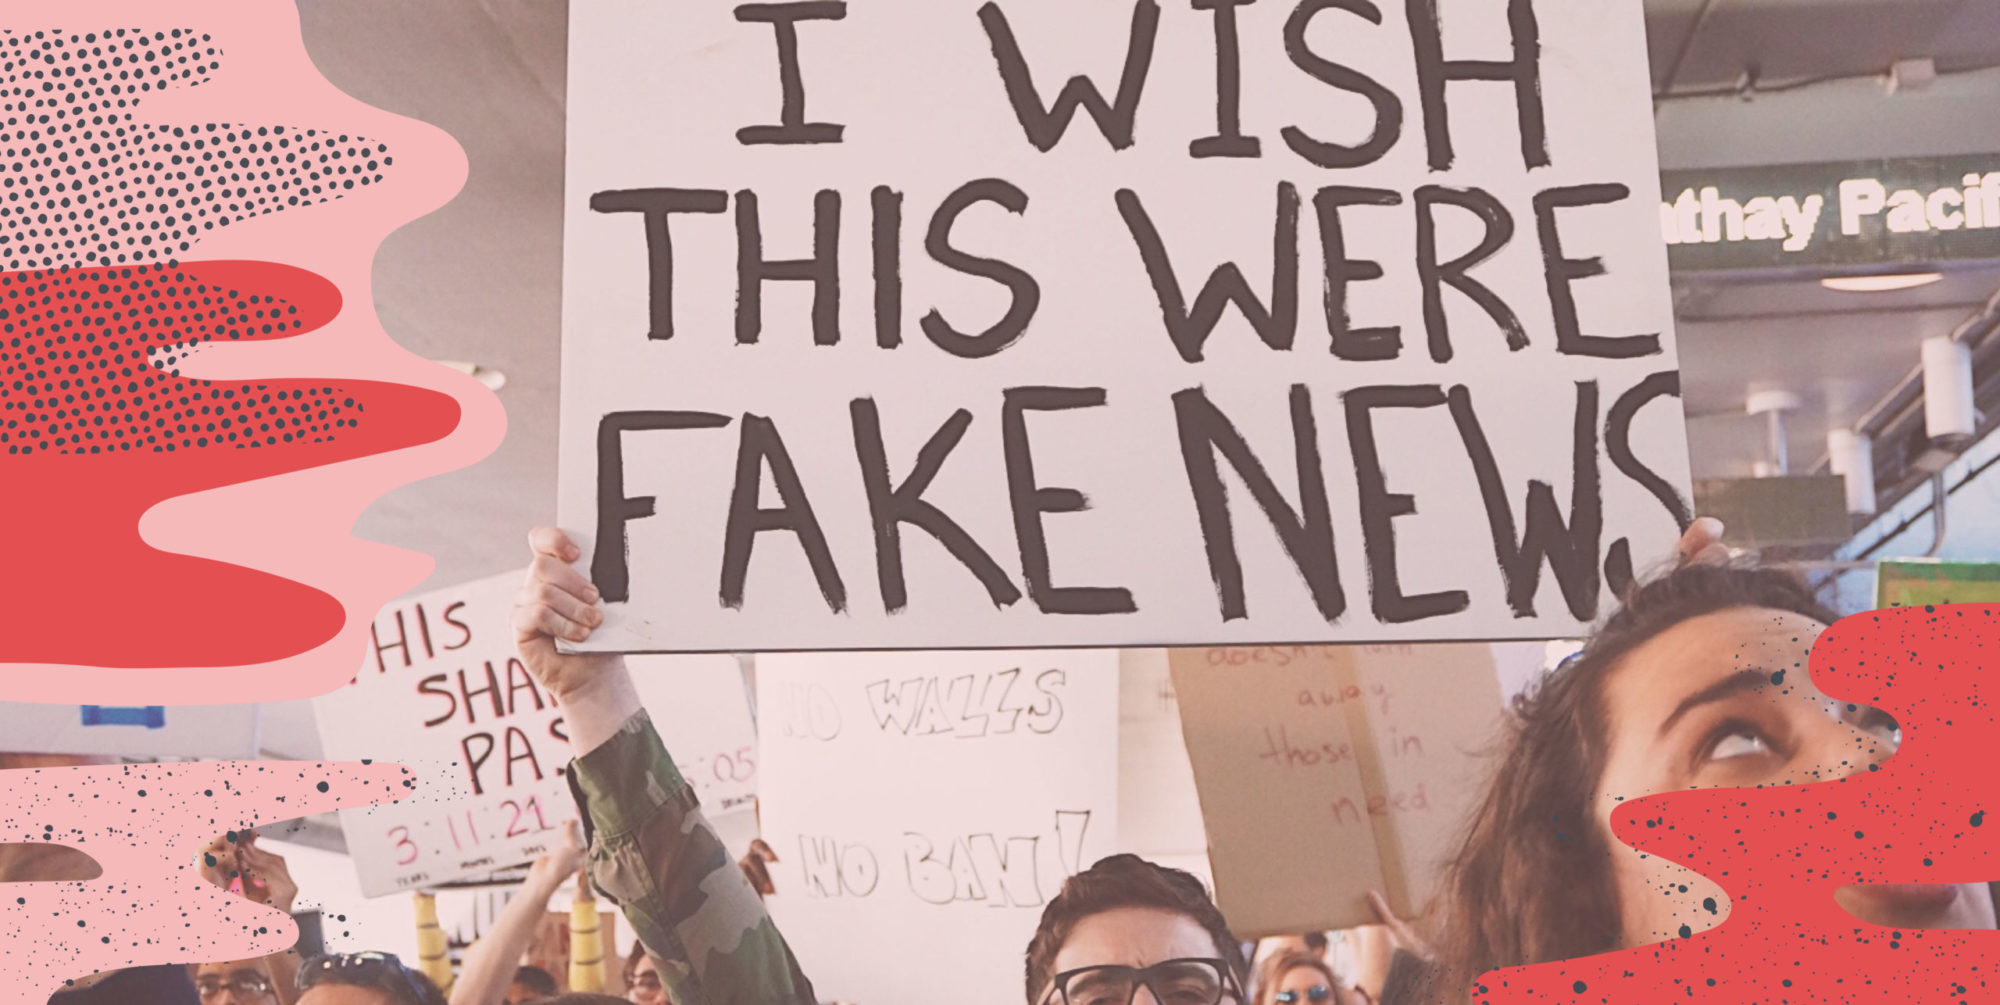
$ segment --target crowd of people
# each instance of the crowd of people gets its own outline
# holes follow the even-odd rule
[[[1023,956],[1026,1005],[1416,1005],[1463,1000],[1483,972],[1658,942],[1720,923],[1727,898],[1704,877],[1615,841],[1608,826],[1613,808],[1630,798],[1694,787],[1771,785],[1825,780],[1871,769],[1898,747],[1898,724],[1880,710],[1834,701],[1816,690],[1806,670],[1809,647],[1835,616],[1787,574],[1729,564],[1715,521],[1701,520],[1682,539],[1679,566],[1632,591],[1580,651],[1515,701],[1493,773],[1431,907],[1420,919],[1396,919],[1373,897],[1393,951],[1384,977],[1359,988],[1328,960],[1328,941],[1319,934],[1254,946],[1238,939],[1199,878],[1128,855],[1110,856],[1071,878],[1049,903]],[[809,980],[761,901],[771,888],[766,847],[738,861],[725,850],[640,702],[620,656],[561,653],[555,640],[584,641],[602,621],[598,591],[571,565],[579,550],[561,531],[543,527],[530,536],[535,558],[514,616],[521,659],[564,708],[576,758],[568,770],[582,825],[531,867],[519,891],[449,977],[450,990],[389,953],[347,953],[302,960],[292,950],[257,959],[128,970],[75,982],[53,1005],[143,1001],[182,1005],[503,1005],[629,1002],[641,1005],[820,1005]],[[624,999],[584,990],[521,959],[555,892],[574,878],[592,926],[597,891],[618,905],[638,939],[621,972]],[[1846,886],[1836,901],[1861,921],[1904,928],[1996,928],[1994,890],[1977,885],[1941,888]],[[282,861],[247,832],[222,836],[202,852],[202,874],[239,894],[287,911],[298,891]],[[94,864],[43,848],[32,861],[0,854],[0,878],[87,878]]]
[[[1048,906],[1024,956],[1026,1005],[1241,1005],[1308,1002],[1413,1005],[1465,1000],[1486,971],[1658,942],[1720,923],[1727,898],[1702,876],[1624,845],[1610,835],[1611,812],[1625,800],[1699,786],[1757,786],[1827,780],[1869,770],[1895,751],[1899,726],[1883,711],[1832,700],[1813,687],[1807,652],[1834,617],[1799,580],[1779,571],[1731,564],[1718,522],[1699,519],[1680,542],[1678,566],[1633,590],[1578,653],[1514,702],[1502,755],[1432,908],[1414,924],[1384,917],[1400,935],[1388,973],[1373,994],[1345,985],[1322,955],[1307,950],[1270,955],[1253,978],[1244,948],[1198,878],[1127,855],[1112,856],[1071,878]],[[584,641],[602,622],[597,591],[571,565],[579,551],[563,533],[545,527],[530,537],[536,558],[515,617],[522,657],[576,720],[585,819],[631,845],[594,848],[590,856],[600,885],[624,902],[676,1005],[814,1004],[812,988],[748,882],[706,882],[732,870],[686,788],[678,778],[617,656],[562,654],[553,640]],[[1932,889],[1858,885],[1841,888],[1836,901],[1863,922],[1906,928],[1995,928],[1995,892],[1983,886]],[[729,931],[695,931],[696,918]],[[707,911],[709,898],[727,898],[726,909]]]

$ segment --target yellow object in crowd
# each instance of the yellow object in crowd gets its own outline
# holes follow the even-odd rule
[[[450,991],[454,978],[448,953],[447,937],[439,926],[435,895],[419,891],[414,897],[417,931],[418,969],[446,992]]]
[[[579,875],[577,896],[572,901],[570,919],[570,945],[568,982],[570,991],[589,992],[603,992],[606,984],[606,965],[598,906],[587,877]]]

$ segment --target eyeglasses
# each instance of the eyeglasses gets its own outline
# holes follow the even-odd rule
[[[408,1005],[421,1005],[428,1000],[415,974],[393,954],[373,951],[320,956],[299,969],[296,982],[297,988],[302,991],[323,984],[356,986],[395,992],[404,997]]]
[[[1291,991],[1280,991],[1275,996],[1274,1001],[1282,1005],[1294,1005],[1302,1001],[1316,1003],[1329,1001],[1332,991],[1327,985],[1322,984],[1312,986],[1303,992]]]
[[[252,971],[239,971],[225,978],[213,975],[207,975],[197,978],[195,982],[197,993],[204,1001],[219,997],[227,990],[248,996],[264,996],[273,994],[273,983],[262,974]]]
[[[1114,965],[1103,965],[1080,968],[1055,975],[1053,989],[1043,1005],[1133,1005],[1139,988],[1145,987],[1160,1005],[1220,1005],[1228,994],[1240,1001],[1241,993],[1227,964],[1220,959],[1183,958],[1164,961],[1144,968]]]

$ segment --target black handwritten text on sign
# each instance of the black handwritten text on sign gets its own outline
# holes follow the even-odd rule
[[[581,565],[610,601],[610,620],[591,645],[609,649],[809,649],[1538,637],[1573,633],[1687,522],[1685,455],[1639,5],[1598,0],[963,0],[659,5],[633,0],[572,9],[560,519],[589,545]]]

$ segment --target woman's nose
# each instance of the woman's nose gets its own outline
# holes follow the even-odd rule
[[[1895,751],[1895,747],[1881,735],[1845,721],[1829,719],[1815,731],[1810,744],[1811,757],[1809,781],[1830,781],[1865,773],[1885,762]]]

